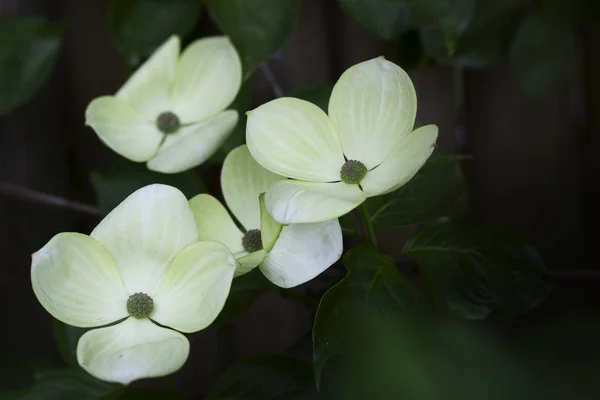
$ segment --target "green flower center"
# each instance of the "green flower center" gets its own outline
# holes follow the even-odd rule
[[[347,160],[341,168],[340,175],[342,181],[348,184],[359,184],[360,182],[365,176],[368,171],[366,166],[362,162],[355,160]]]
[[[144,293],[139,292],[130,296],[127,301],[126,306],[127,311],[129,315],[137,319],[146,318],[150,316],[154,308],[154,303],[151,297]]]
[[[244,235],[242,239],[242,243],[244,250],[250,253],[260,250],[263,248],[262,244],[261,233],[259,229],[254,229],[247,231]]]
[[[158,116],[156,123],[158,129],[165,134],[171,134],[177,132],[181,126],[180,121],[177,115],[171,112],[164,112]]]

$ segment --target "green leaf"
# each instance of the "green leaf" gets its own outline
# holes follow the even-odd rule
[[[238,362],[229,368],[217,381],[207,394],[204,400],[277,400],[281,399],[290,400],[312,400],[320,398],[314,385],[312,368],[309,363],[289,357],[273,355],[255,355]]]
[[[135,191],[146,185],[157,183],[170,185],[179,188],[189,199],[200,192],[192,171],[188,171],[180,174],[162,174],[148,170],[144,164],[127,163],[124,167],[113,168],[107,171],[100,173],[94,171],[91,175],[91,179],[96,192],[99,206],[104,213],[108,213],[128,196]]]
[[[453,314],[463,318],[480,319],[495,315],[508,316],[520,314],[536,306],[547,297],[551,290],[544,281],[545,269],[543,261],[535,248],[521,238],[467,224],[446,219],[442,219],[421,227],[405,244],[403,253],[413,258],[419,265],[421,276],[434,297]]]
[[[183,37],[191,31],[198,22],[201,14],[202,1],[198,0],[112,0],[109,17],[113,36],[119,52],[128,59],[129,64],[136,65],[144,58],[148,56],[173,34]]]
[[[77,344],[80,338],[88,329],[80,328],[68,325],[58,320],[54,319],[54,323],[53,327],[54,335],[60,354],[69,366],[78,367],[77,356]]]
[[[472,20],[476,4],[476,0],[411,0],[411,4],[415,17],[416,22],[421,28],[428,29],[438,29],[443,32],[446,51],[447,54],[451,55],[455,53],[458,39],[467,28]]]
[[[125,388],[119,391],[106,395],[97,400],[185,400],[185,398],[175,394],[171,394],[159,391],[153,389],[137,388]]]
[[[434,152],[430,158],[415,177],[405,185],[396,191],[383,196],[369,198],[366,203],[373,224],[379,226],[397,226],[414,224],[435,217],[439,217],[440,213],[457,201],[464,191],[465,183],[459,163],[460,156],[447,155]]]
[[[334,85],[333,83],[324,83],[326,84],[321,84],[307,87],[295,90],[290,92],[285,95],[289,97],[293,97],[305,100],[310,102],[316,105],[321,108],[324,112],[328,113],[328,105],[330,96],[333,89]]]
[[[510,59],[512,66],[520,78],[527,94],[540,96],[547,93],[553,88],[568,81],[577,62],[577,40],[572,26],[566,22],[554,17],[541,14],[533,14],[524,20],[518,28],[512,41],[510,51]]]
[[[41,17],[33,16],[22,17],[16,16],[10,16],[0,19],[0,116],[4,116],[31,99],[49,77],[54,67],[61,45],[61,25],[49,23]]]
[[[122,386],[117,384],[109,383],[101,381],[91,376],[82,370],[68,369],[59,369],[55,370],[47,370],[40,373],[36,376],[35,383],[28,389],[22,392],[19,396],[12,400],[98,400],[111,392],[119,390]]]
[[[425,52],[439,63],[447,65],[470,68],[483,68],[498,60],[504,51],[509,39],[509,33],[514,23],[515,16],[526,5],[520,0],[496,0],[492,2],[478,2],[471,21],[469,25],[456,41],[456,48],[454,53],[449,56],[446,44],[446,37],[444,31],[439,28],[422,29],[420,36]]]
[[[393,316],[413,305],[419,294],[399,272],[393,260],[389,257],[376,251],[368,242],[349,251],[344,257],[343,261],[348,269],[346,277],[328,290],[322,298],[318,308],[313,329],[313,357],[316,383],[320,386],[324,367],[336,358],[345,354],[347,344],[343,341],[349,331],[353,331],[357,322],[357,315],[367,315],[374,313]]]
[[[207,0],[207,5],[212,17],[221,30],[232,39],[241,57],[245,79],[249,78],[253,71],[262,63],[270,58],[285,42],[296,25],[300,8],[300,0]]]
[[[410,8],[408,0],[339,0],[342,7],[351,17],[364,26],[373,33],[384,39],[389,40],[398,36],[408,28],[410,19]]]
[[[255,269],[241,276],[237,277],[233,280],[229,295],[223,308],[216,320],[215,323],[222,323],[242,314],[248,310],[256,300],[269,290],[273,289],[274,285],[267,280],[257,267]]]

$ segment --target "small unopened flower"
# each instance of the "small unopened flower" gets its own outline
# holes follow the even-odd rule
[[[236,276],[249,272],[258,265],[263,274],[276,285],[287,288],[299,285],[317,276],[340,258],[343,249],[341,228],[337,219],[325,222],[282,226],[271,217],[264,207],[263,193],[272,184],[285,179],[263,168],[253,159],[245,144],[230,152],[224,162],[221,177],[221,185],[226,204],[245,230],[239,229],[223,205],[215,198],[206,194],[200,194],[189,201],[197,223],[200,240],[209,240],[224,243],[236,257],[239,263]]]
[[[344,72],[335,85],[329,102],[328,115],[312,103],[294,98],[282,98],[271,101],[248,113],[246,137],[249,150],[258,163],[272,172],[293,179],[276,182],[266,191],[266,206],[269,213],[280,223],[304,223],[325,221],[343,215],[362,203],[366,198],[391,192],[406,184],[418,171],[432,153],[438,130],[436,125],[427,125],[413,131],[417,107],[416,93],[409,76],[398,66],[380,57],[353,66]]]
[[[59,233],[32,257],[31,277],[34,293],[45,309],[55,318],[69,325],[86,328],[100,327],[87,331],[77,343],[77,360],[81,367],[99,379],[127,384],[136,379],[161,376],[174,372],[184,364],[189,354],[189,341],[179,331],[188,333],[198,331],[210,325],[224,305],[237,264],[233,255],[223,244],[215,242],[198,242],[198,233],[193,215],[186,198],[178,189],[164,185],[150,185],[136,191],[105,217],[89,236],[77,233]]]
[[[165,173],[177,173],[199,165],[209,158],[222,144],[235,127],[239,114],[234,110],[226,110],[238,93],[241,83],[242,70],[238,54],[227,37],[209,37],[192,42],[180,56],[180,40],[175,35],[169,39],[136,71],[115,96],[105,96],[97,98],[90,103],[86,111],[86,124],[92,127],[102,141],[117,153],[135,162],[146,162],[149,169]]]

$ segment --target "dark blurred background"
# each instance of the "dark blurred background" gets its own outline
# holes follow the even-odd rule
[[[556,290],[540,307],[513,322],[514,329],[527,329],[565,314],[597,310],[600,303],[600,272],[598,262],[600,211],[600,25],[576,26],[577,37],[581,40],[580,58],[571,76],[538,97],[527,93],[505,56],[487,69],[459,69],[420,60],[419,51],[407,38],[385,42],[343,13],[335,0],[303,0],[299,23],[285,45],[267,64],[284,92],[322,83],[334,82],[348,66],[382,54],[408,69],[416,87],[419,101],[418,120],[440,126],[440,150],[470,154],[473,158],[462,162],[468,185],[467,200],[473,218],[529,237],[541,252]],[[50,78],[32,100],[0,120],[0,181],[4,183],[0,198],[0,307],[3,319],[0,335],[0,354],[5,359],[37,357],[60,360],[52,332],[52,317],[37,303],[29,283],[30,255],[44,245],[54,234],[64,231],[90,232],[102,217],[73,209],[27,200],[7,183],[95,206],[98,200],[89,175],[118,163],[120,157],[101,144],[92,130],[84,126],[84,109],[97,96],[114,93],[128,77],[128,67],[111,38],[107,20],[108,0],[0,0],[0,18],[13,13],[40,14],[64,24],[64,37],[59,59]],[[271,291],[259,299],[246,315],[191,336],[192,352],[189,363],[175,375],[176,384],[191,394],[201,394],[232,361],[247,354],[271,352],[311,359],[310,315],[300,304]],[[252,102],[256,106],[275,97],[272,86],[260,69],[252,78]],[[381,229],[383,252],[394,253],[405,239],[408,229]],[[205,165],[198,170],[211,189],[218,190],[219,165]],[[208,32],[217,32],[205,12],[198,27]],[[417,53],[403,66],[399,49]]]

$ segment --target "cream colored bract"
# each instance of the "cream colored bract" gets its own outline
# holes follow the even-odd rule
[[[262,249],[250,253],[245,250],[242,244],[244,234],[236,225],[223,205],[215,198],[206,194],[200,194],[189,201],[196,220],[200,240],[209,240],[223,243],[234,253],[240,265],[236,271],[236,276],[246,273],[258,266],[264,275],[276,285],[287,288],[299,285],[313,278],[325,270],[340,258],[343,249],[341,228],[337,219],[318,223],[283,226],[275,221],[266,211],[263,201],[258,200],[268,187],[284,178],[263,168],[253,159],[245,145],[231,151],[224,162],[221,178],[221,185],[227,206],[247,231],[257,229],[261,230]]]
[[[329,103],[328,115],[312,103],[294,98],[280,98],[267,103],[248,113],[246,136],[249,151],[259,164],[272,172],[292,179],[279,181],[270,186],[266,193],[266,208],[276,221],[283,224],[321,222],[340,217],[362,203],[366,198],[387,193],[398,189],[412,178],[431,155],[438,133],[437,125],[428,125],[412,131],[416,115],[417,103],[415,90],[409,77],[403,69],[380,57],[350,67],[340,78],[333,89]],[[341,169],[348,160],[362,164],[367,170],[366,174],[357,174],[362,178],[358,184],[342,182]]]
[[[174,372],[184,364],[189,354],[189,342],[180,332],[195,332],[210,325],[222,308],[227,297],[237,262],[225,245],[215,242],[199,242],[195,220],[186,198],[179,190],[169,186],[156,184],[144,187],[131,195],[102,220],[90,236],[77,233],[59,233],[32,257],[31,277],[34,293],[46,310],[58,320],[73,326],[89,328],[118,323],[86,332],[77,343],[77,359],[82,368],[99,379],[127,384],[136,379],[161,376]],[[136,293],[143,293],[151,297],[155,306],[149,317],[138,319],[128,316],[126,305],[129,297]],[[177,330],[168,329],[157,325],[153,321]]]
[[[135,162],[146,162],[149,169],[165,173],[177,173],[199,165],[209,158],[222,144],[235,127],[239,114],[234,110],[226,110],[238,93],[241,84],[242,70],[240,59],[234,47],[227,37],[209,37],[192,42],[180,56],[180,40],[175,35],[168,40],[136,71],[115,96],[105,96],[94,99],[88,106],[86,112],[86,124],[92,127],[104,143],[119,154]],[[156,124],[159,116],[168,112],[177,117],[180,127],[173,133],[163,133]]]

